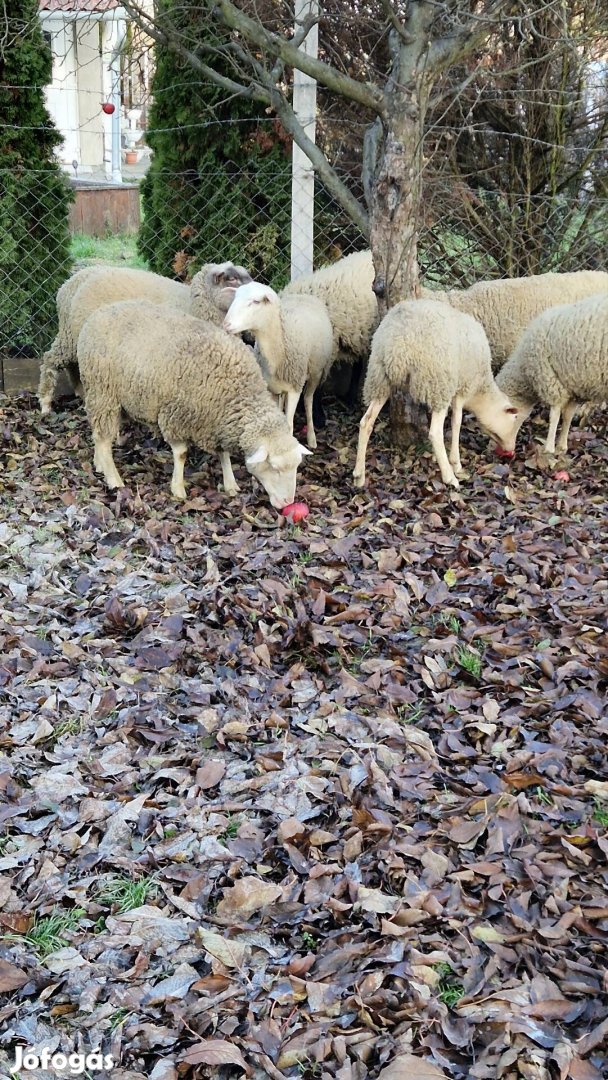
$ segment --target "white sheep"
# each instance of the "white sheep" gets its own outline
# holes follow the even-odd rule
[[[80,392],[76,351],[79,332],[89,315],[103,305],[122,300],[146,298],[152,303],[165,304],[185,312],[190,310],[190,287],[167,278],[138,269],[98,266],[81,269],[63,284],[57,293],[58,333],[50,348],[42,357],[38,394],[41,411],[44,415],[50,412],[58,378],[61,371],[66,369],[75,392]]]
[[[537,403],[550,406],[550,417],[545,449],[548,453],[565,452],[568,447],[568,436],[573,417],[582,404],[590,402],[601,403],[608,399],[608,292],[573,303],[558,306],[545,311],[532,322],[518,343],[510,358],[498,374],[496,382],[520,410],[518,429]],[[561,415],[563,421],[557,445],[556,436]]]
[[[207,264],[195,276],[190,286],[144,270],[100,265],[84,268],[72,276],[59,290],[57,295],[58,331],[56,338],[42,360],[38,393],[42,414],[50,411],[60,370],[66,370],[75,392],[80,392],[76,354],[76,345],[80,330],[91,313],[103,305],[123,300],[140,299],[157,304],[164,304],[220,325],[239,285],[252,279],[245,269],[228,262]]]
[[[368,250],[351,254],[330,265],[295,280],[286,286],[281,295],[309,295],[316,296],[325,303],[333,329],[334,337],[333,361],[340,357],[350,361],[367,358],[373,333],[378,324],[379,316],[377,299],[372,289],[375,273],[371,254]]]
[[[314,449],[317,445],[312,412],[313,395],[331,364],[333,347],[332,326],[324,303],[314,296],[278,295],[271,287],[253,282],[238,289],[223,324],[225,331],[234,334],[252,331],[256,340],[256,353],[270,392],[279,397],[286,395],[285,413],[292,433],[295,409],[303,391],[306,417],[308,446]]]
[[[195,316],[221,326],[224,317],[234,299],[236,291],[239,287],[251,281],[251,276],[245,268],[229,262],[222,263],[209,263],[202,267],[192,279],[190,287],[190,313]]]
[[[311,453],[290,434],[285,417],[270,395],[251,349],[219,328],[188,315],[142,301],[128,301],[101,307],[88,318],[78,338],[77,356],[95,448],[94,464],[110,488],[122,487],[111,449],[118,436],[121,410],[159,430],[172,449],[174,462],[171,490],[175,498],[186,498],[183,473],[189,443],[220,455],[225,490],[232,495],[239,490],[231,467],[230,452],[240,449],[245,455],[246,467],[266,489],[272,505],[279,509],[295,501],[296,472],[304,455]]]
[[[367,410],[361,420],[356,463],[353,475],[356,486],[363,487],[365,483],[365,458],[368,441],[379,413],[394,390],[407,390],[415,402],[424,404],[431,410],[430,439],[445,484],[458,488],[457,474],[461,472],[459,439],[463,408],[472,411],[482,428],[506,451],[512,452],[515,442],[517,410],[493,380],[489,345],[483,327],[471,317],[456,311],[447,304],[430,300],[413,300],[399,303],[389,310],[374,335],[363,395]],[[444,423],[450,405],[452,412],[451,452],[448,459],[444,442]]]
[[[493,371],[498,371],[507,360],[527,327],[543,311],[558,305],[571,303],[588,296],[608,291],[608,272],[586,270],[566,273],[549,273],[513,279],[501,279],[478,282],[467,289],[436,292],[426,289],[422,290],[422,298],[440,300],[477,319],[484,327],[491,348]]]

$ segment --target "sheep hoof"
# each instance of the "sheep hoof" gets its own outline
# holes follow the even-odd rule
[[[455,475],[445,481],[447,485],[452,487],[456,490],[459,490],[460,484]]]
[[[355,487],[359,488],[363,488],[365,485],[365,475],[363,474],[353,473],[353,482]]]
[[[308,448],[313,450],[317,448],[317,441],[315,436],[311,434],[307,434],[307,442]]]
[[[41,415],[48,415],[51,411],[51,403],[46,401],[42,402],[41,400],[40,407]]]
[[[237,495],[241,490],[237,483],[233,486],[227,487],[223,489],[228,496],[233,497]]]
[[[187,498],[186,492],[184,487],[178,487],[171,485],[171,491],[172,495],[177,499],[182,501]]]

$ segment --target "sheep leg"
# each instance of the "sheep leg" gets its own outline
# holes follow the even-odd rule
[[[562,414],[562,424],[559,438],[557,442],[557,450],[560,452],[567,452],[568,448],[568,441],[569,433],[572,421],[577,410],[577,402],[569,402],[564,408]]]
[[[365,487],[365,460],[368,443],[376,421],[381,410],[388,399],[388,394],[381,398],[378,398],[372,401],[360,422],[359,429],[359,435],[355,467],[353,473],[353,480],[356,487]]]
[[[452,404],[451,429],[451,445],[449,461],[452,466],[456,477],[463,472],[460,458],[459,439],[462,421],[463,407],[462,399],[456,397]]]
[[[173,496],[178,499],[182,500],[186,498],[186,492],[184,484],[184,469],[188,447],[186,442],[179,441],[170,443],[173,456],[174,465],[171,483],[171,491]]]
[[[84,398],[84,392],[80,378],[78,365],[74,363],[66,364],[66,373],[75,396],[82,398]]]
[[[555,405],[550,408],[549,426],[545,446],[545,451],[550,454],[556,454],[556,446],[555,444],[557,428],[559,423],[561,412],[561,405]]]
[[[300,396],[300,392],[288,391],[286,395],[286,399],[285,414],[291,435],[293,434],[294,418],[296,409]]]
[[[38,398],[42,415],[48,414],[51,410],[53,399],[60,370],[64,367],[61,355],[54,342],[51,347],[43,356],[41,364],[38,392]]]
[[[120,488],[124,486],[123,482],[117,470],[112,453],[112,439],[108,437],[101,437],[95,433],[93,434],[95,450],[94,455],[94,464],[95,470],[103,474],[107,485],[109,489]]]
[[[432,413],[429,431],[429,435],[435,457],[440,469],[443,482],[447,485],[450,485],[457,489],[460,486],[446,452],[444,440],[444,425],[448,410],[447,408],[439,411],[433,411]]]
[[[307,444],[310,449],[316,449],[317,445],[316,435],[314,426],[313,401],[314,395],[317,387],[311,384],[307,384],[304,395],[304,404],[307,428]]]
[[[222,451],[219,455],[222,469],[224,490],[228,495],[233,496],[237,494],[240,489],[233,472],[231,462],[230,456],[228,452]]]

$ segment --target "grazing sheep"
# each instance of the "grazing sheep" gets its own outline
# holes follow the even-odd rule
[[[520,410],[517,429],[538,402],[550,406],[550,418],[545,450],[550,453],[567,451],[570,426],[576,410],[585,402],[604,402],[608,397],[608,292],[576,302],[551,308],[533,320],[518,343],[510,358],[498,374],[497,383]],[[559,438],[556,445],[556,436],[560,415],[563,420]]]
[[[541,312],[558,305],[571,303],[591,295],[608,291],[608,272],[590,270],[566,273],[550,273],[514,279],[501,279],[478,282],[467,289],[444,292],[434,292],[427,289],[422,290],[422,298],[440,300],[477,319],[484,327],[491,348],[493,371],[498,371],[506,362],[527,327]]]
[[[265,488],[273,506],[279,509],[295,501],[296,471],[307,451],[290,433],[285,418],[270,395],[251,349],[219,328],[188,315],[144,301],[129,301],[101,307],[90,316],[80,333],[77,352],[87,411],[95,447],[94,465],[112,489],[123,485],[111,452],[118,435],[121,411],[158,429],[173,451],[174,467],[170,490],[176,498],[186,498],[183,475],[188,444],[192,443],[206,451],[219,453],[225,490],[232,495],[239,490],[231,467],[230,452],[239,449],[244,452],[246,466]]]
[[[225,262],[207,264],[193,277],[190,287],[191,304],[190,314],[220,326],[234,298],[236,290],[241,286],[252,281],[251,276],[244,267]]]
[[[267,286],[253,282],[239,288],[223,323],[224,329],[233,335],[251,330],[256,340],[256,353],[270,391],[277,396],[286,395],[285,414],[292,433],[296,407],[303,390],[306,417],[308,446],[314,449],[317,445],[312,412],[313,395],[332,361],[333,341],[332,326],[324,303],[314,296],[279,295]]]
[[[156,304],[166,304],[185,312],[190,310],[190,290],[188,286],[143,270],[102,266],[94,266],[80,270],[61,286],[57,294],[58,334],[42,360],[38,392],[40,407],[43,414],[49,414],[60,371],[65,368],[76,392],[80,392],[76,352],[78,336],[85,321],[94,310],[119,300],[144,299]]]
[[[426,404],[431,411],[430,438],[444,483],[459,487],[456,475],[461,472],[459,438],[463,407],[473,412],[483,429],[505,450],[513,451],[515,440],[517,411],[503,392],[497,388],[492,376],[490,350],[483,328],[471,317],[456,311],[447,304],[428,300],[415,300],[398,303],[388,312],[374,335],[363,395],[367,410],[361,421],[356,463],[353,476],[357,487],[365,485],[365,454],[374,423],[393,390],[407,390],[415,402]],[[445,449],[443,432],[445,419],[450,405],[452,410],[452,436],[449,460]]]

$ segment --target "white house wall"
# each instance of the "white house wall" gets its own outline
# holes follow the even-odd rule
[[[100,44],[104,43],[106,36],[105,24],[97,20],[79,18],[76,23],[77,81],[82,172],[100,168],[104,161],[104,114],[101,108],[104,99],[103,76],[102,65],[105,58],[100,57]]]
[[[43,30],[51,35],[51,47],[53,55],[52,84],[44,88],[47,106],[56,126],[63,136],[64,142],[58,150],[58,156],[63,164],[70,167],[75,159],[80,164],[80,144],[77,65],[75,44],[74,21],[59,15],[47,15],[43,13],[42,18]]]

